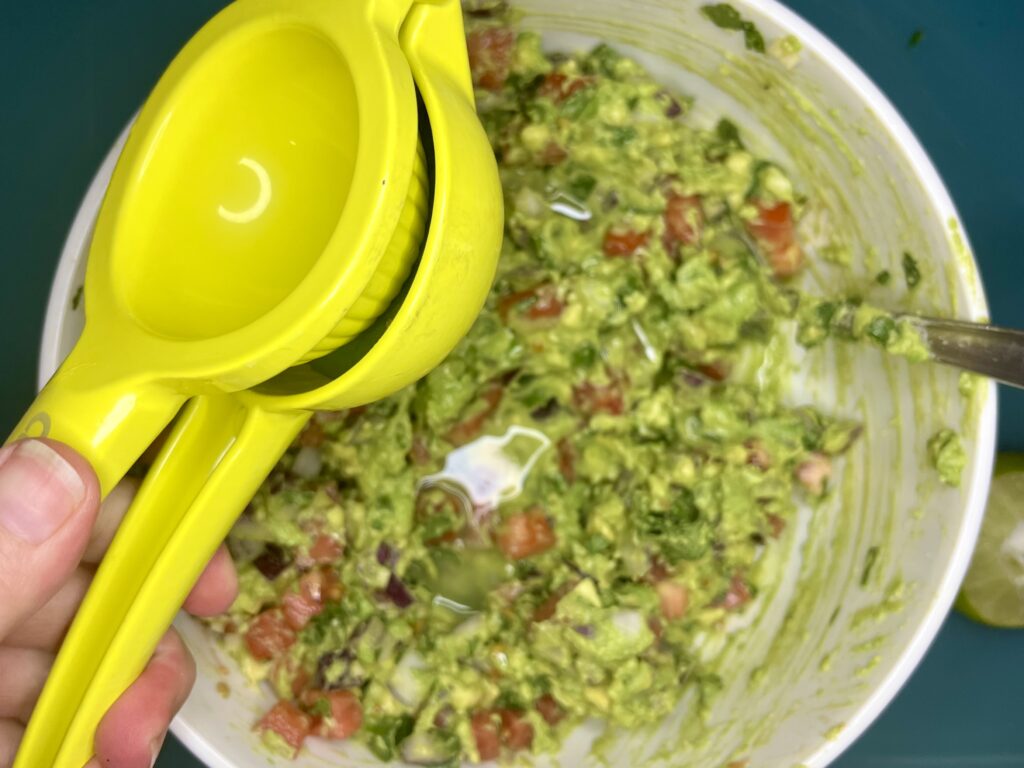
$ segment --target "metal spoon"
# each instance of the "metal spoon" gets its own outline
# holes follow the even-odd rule
[[[1024,388],[1024,331],[956,320],[903,315],[898,318],[910,323],[919,333],[933,360],[987,376],[1014,387]]]

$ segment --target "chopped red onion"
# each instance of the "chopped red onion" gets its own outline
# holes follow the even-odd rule
[[[415,600],[407,588],[396,576],[392,574],[389,579],[385,592],[387,596],[394,604],[400,608],[408,607]]]

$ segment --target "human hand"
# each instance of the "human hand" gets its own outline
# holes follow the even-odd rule
[[[137,487],[132,480],[119,484],[100,507],[98,481],[87,462],[66,445],[46,440],[24,440],[0,449],[0,596],[0,764],[0,768],[11,766],[29,716],[42,689],[62,639]],[[171,629],[164,637],[143,673],[109,710],[96,733],[95,756],[86,768],[151,768],[171,720],[187,696],[195,676],[194,662],[177,634]],[[197,582],[183,607],[197,616],[214,615],[227,609],[237,593],[237,577],[226,549],[221,547]]]

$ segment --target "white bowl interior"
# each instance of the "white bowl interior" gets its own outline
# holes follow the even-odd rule
[[[728,671],[723,692],[707,718],[698,717],[688,697],[670,720],[649,731],[613,734],[601,747],[611,765],[679,765],[714,768],[748,757],[752,766],[825,766],[883,709],[923,655],[949,606],[965,569],[981,517],[991,467],[995,419],[995,385],[981,382],[969,398],[959,393],[957,371],[930,365],[912,365],[863,346],[828,345],[806,352],[794,348],[792,399],[864,422],[865,436],[840,464],[837,490],[822,509],[807,511],[784,539],[782,577],[738,622],[750,627],[723,642],[707,641],[701,651]],[[987,311],[976,269],[952,203],[923,151],[891,106],[857,68],[815,30],[772,0],[747,0],[734,5],[772,41],[792,33],[804,43],[800,61],[791,72],[775,58],[744,52],[741,34],[715,29],[699,12],[700,3],[671,0],[522,0],[526,27],[542,31],[549,47],[572,50],[604,39],[638,57],[667,85],[696,97],[696,119],[711,123],[724,114],[735,121],[754,150],[782,162],[812,204],[801,227],[815,266],[803,287],[821,293],[855,290],[881,306],[984,320]],[[199,624],[183,616],[176,622],[197,658],[200,674],[195,690],[176,721],[174,732],[210,766],[258,767],[271,764],[250,728],[271,701],[269,694],[249,687]],[[92,225],[124,135],[94,180],[67,242],[48,308],[40,375],[44,382],[70,349],[83,325],[82,308],[71,303],[82,278]],[[961,430],[970,458],[960,489],[942,486],[924,458],[927,438],[943,426]],[[293,764],[298,768],[326,765],[376,765],[376,761],[356,746],[331,747],[321,742]],[[557,758],[539,758],[538,764],[583,765],[600,727],[581,727]],[[902,285],[901,257],[906,250],[916,255],[925,275],[921,287],[909,297]],[[844,268],[825,261],[825,251],[847,248],[851,264]],[[872,282],[879,270],[890,269],[895,279],[885,289]]]

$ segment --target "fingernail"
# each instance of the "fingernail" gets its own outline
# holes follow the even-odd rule
[[[75,469],[56,451],[42,440],[24,440],[0,450],[0,525],[16,537],[32,544],[38,544],[51,537],[64,523],[84,499],[86,491],[85,484]]]

